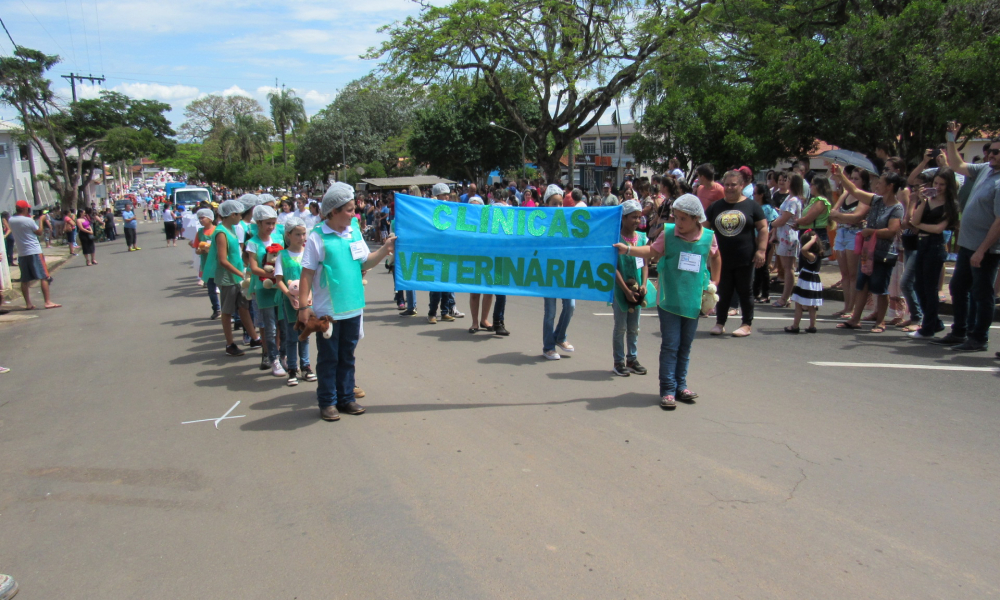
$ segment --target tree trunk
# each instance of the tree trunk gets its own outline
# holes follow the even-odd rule
[[[33,206],[38,206],[40,203],[39,193],[37,183],[37,175],[34,163],[33,141],[29,138],[27,145],[28,152],[29,170],[33,201]]]
[[[286,139],[286,134],[283,129],[281,133],[282,145],[283,165],[288,163],[287,162]]]

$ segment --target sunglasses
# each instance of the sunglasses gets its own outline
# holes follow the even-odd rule
[[[992,149],[988,150],[985,152],[986,156],[996,155],[1000,154],[1000,148],[996,148],[998,149]]]

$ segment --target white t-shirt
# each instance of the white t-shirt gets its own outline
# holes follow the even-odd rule
[[[170,222],[174,221],[174,216],[173,212],[169,209],[164,209],[162,215],[164,222]]]
[[[275,277],[283,275],[282,260],[276,260],[274,273]],[[303,255],[305,251],[296,253],[289,250],[287,254],[293,258],[301,258]]]
[[[313,310],[317,316],[330,316],[337,320],[349,319],[363,314],[363,309],[341,314],[334,314],[329,290],[319,285],[321,274],[319,267],[325,257],[325,246],[323,240],[323,235],[333,233],[344,239],[350,239],[353,234],[353,227],[349,225],[343,232],[337,232],[333,230],[324,222],[321,227],[322,235],[316,231],[310,232],[305,245],[302,260],[302,267],[315,272],[312,288]],[[362,263],[368,260],[370,252],[366,243],[362,242],[364,251],[360,259]]]
[[[42,250],[35,232],[39,231],[39,226],[31,217],[19,215],[14,215],[8,220],[19,256],[27,256],[37,254],[41,254]]]
[[[237,239],[241,243],[245,242],[246,231],[243,226],[243,222],[241,221],[235,225],[233,229]]]
[[[277,216],[277,223],[284,224],[288,219],[288,218],[292,217],[294,213],[290,212],[279,212]]]
[[[256,256],[258,251],[257,245],[258,244],[250,239],[245,244],[245,251],[248,255],[252,254],[252,255]],[[267,239],[259,238],[260,242],[263,243],[265,248],[271,244],[271,240],[270,235]]]

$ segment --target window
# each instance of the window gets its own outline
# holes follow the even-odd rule
[[[18,156],[19,160],[26,161],[29,159],[29,153],[27,145],[18,145]]]
[[[583,154],[591,155],[596,154],[596,142],[584,142],[582,145],[583,150]]]
[[[616,143],[613,141],[607,142],[609,141],[602,141],[602,154],[615,154],[616,150]]]
[[[7,145],[5,144],[0,144],[0,158],[6,158],[7,156]]]

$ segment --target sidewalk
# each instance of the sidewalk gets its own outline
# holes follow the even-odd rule
[[[9,266],[12,284],[11,289],[3,291],[3,304],[0,309],[11,311],[4,315],[0,315],[0,324],[19,321],[32,318],[37,318],[36,311],[29,311],[25,310],[20,288],[20,270],[17,265]],[[46,264],[50,275],[69,260],[77,260],[76,256],[70,258],[69,247],[65,245],[55,245],[50,248],[42,248]],[[41,292],[38,281],[31,283],[32,297],[37,305],[41,306]]]

